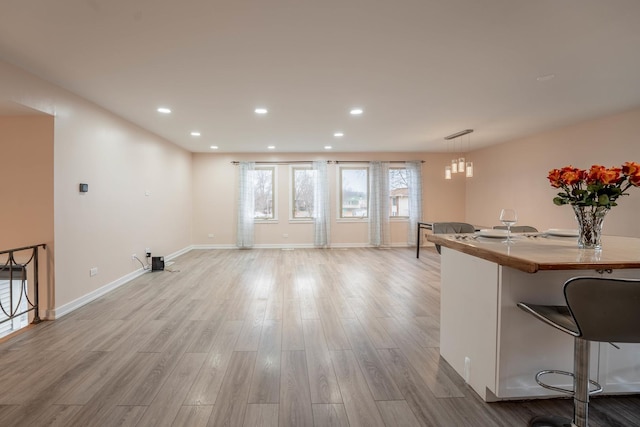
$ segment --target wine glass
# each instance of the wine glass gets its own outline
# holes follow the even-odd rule
[[[515,225],[517,221],[517,212],[513,209],[502,209],[500,215],[500,220],[507,228],[507,242],[511,242],[511,226]]]

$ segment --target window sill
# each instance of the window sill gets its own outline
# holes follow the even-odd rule
[[[289,221],[290,224],[312,224],[314,223],[314,219],[313,218],[309,218],[301,219],[290,218]]]
[[[369,218],[367,217],[363,218],[337,218],[336,221],[338,223],[342,222],[345,223],[367,223],[369,222]]]

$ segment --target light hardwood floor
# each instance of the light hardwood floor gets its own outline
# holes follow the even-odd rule
[[[43,323],[0,343],[0,426],[368,426],[524,426],[533,415],[549,413],[570,416],[573,411],[569,400],[484,403],[439,356],[439,258],[434,250],[424,249],[418,261],[413,249],[283,250],[195,250],[176,259],[171,271],[148,273],[109,294],[56,321]],[[593,398],[591,408],[591,426],[621,427],[640,426],[640,397]]]

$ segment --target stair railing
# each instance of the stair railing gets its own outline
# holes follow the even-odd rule
[[[39,314],[39,264],[38,252],[39,247],[46,248],[45,243],[32,246],[29,246],[0,251],[0,305],[0,325],[33,311],[33,319],[31,323],[36,324],[41,321]],[[32,270],[33,278],[33,296],[28,293],[27,270]]]

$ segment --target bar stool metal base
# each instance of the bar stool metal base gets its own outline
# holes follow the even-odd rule
[[[569,421],[558,417],[539,417],[531,420],[528,426],[541,427],[588,427],[589,395],[601,389],[595,382],[590,382],[596,389],[590,391],[589,368],[590,342],[613,342],[640,343],[640,309],[640,279],[630,279],[594,277],[575,277],[564,282],[564,293],[567,306],[555,306],[530,304],[519,302],[517,306],[549,325],[574,337],[573,398],[573,420]],[[537,382],[543,373],[536,376]]]
[[[550,415],[548,416],[538,416],[531,419],[529,423],[529,427],[571,427],[575,424],[572,424],[572,420],[568,418]]]

